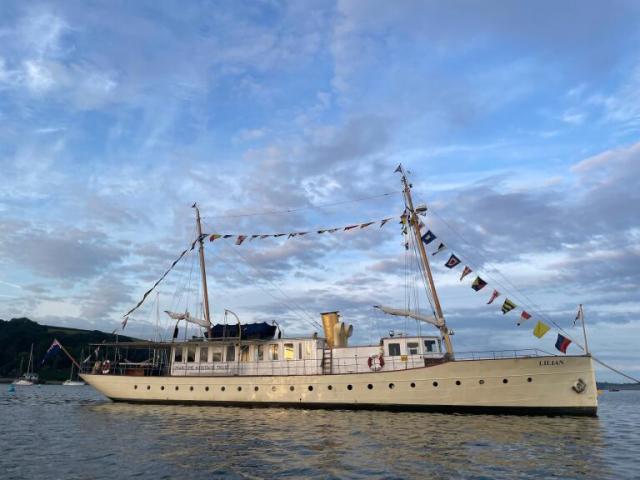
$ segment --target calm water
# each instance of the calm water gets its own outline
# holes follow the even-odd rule
[[[577,478],[581,479],[640,478],[640,392],[607,392],[600,396],[600,418],[559,418],[304,410],[132,405],[111,403],[89,387],[40,386],[18,388],[16,393],[9,393],[7,384],[0,387],[0,479],[47,479],[182,478],[186,479],[287,477],[294,478],[505,478]]]

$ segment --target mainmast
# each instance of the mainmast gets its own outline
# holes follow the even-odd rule
[[[211,338],[211,324],[209,303],[205,263],[204,250],[204,246],[200,214],[199,209],[195,202],[192,207],[196,212],[196,219],[199,248],[199,256],[201,275],[203,290],[203,298],[204,314],[208,327],[209,338]]]
[[[411,193],[411,185],[408,181],[401,164],[396,171],[400,171],[402,176],[403,190],[406,206],[409,212],[409,222],[414,235],[415,241],[420,254],[423,272],[429,293],[433,299],[436,317],[442,320],[442,325],[438,327],[440,331],[445,344],[447,355],[452,359],[454,354],[448,328],[447,328],[432,274],[427,254],[421,238],[420,221],[414,208]]]

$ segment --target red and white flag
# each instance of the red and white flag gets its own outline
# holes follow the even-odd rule
[[[494,300],[500,296],[500,292],[494,289],[488,302],[486,303],[489,304],[493,303]]]
[[[519,327],[525,321],[530,319],[531,318],[531,314],[523,310],[521,313],[520,320],[517,324]]]

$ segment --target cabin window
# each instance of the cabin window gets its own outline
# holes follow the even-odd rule
[[[294,360],[295,359],[295,355],[294,344],[292,343],[285,343],[284,346],[284,359],[288,361],[290,360]]]
[[[435,344],[436,344],[435,340],[424,340],[425,352],[435,352]]]
[[[399,356],[401,355],[400,350],[400,344],[398,343],[390,343],[388,344],[389,356]]]
[[[416,355],[420,352],[418,352],[419,343],[417,342],[409,342],[407,343],[408,353],[410,355]]]
[[[248,362],[249,360],[249,345],[244,345],[240,346],[240,362]]]
[[[258,361],[263,361],[264,359],[264,345],[256,345],[255,348],[255,360]]]
[[[273,344],[269,345],[269,356],[270,360],[276,360],[276,362],[279,358],[278,351],[279,349],[277,344]]]
[[[227,346],[226,355],[226,362],[231,362],[235,361],[235,345],[229,345]]]
[[[298,359],[301,360],[302,358],[302,343],[299,343],[298,346]]]
[[[181,363],[183,360],[183,355],[182,348],[175,348],[174,351],[174,362],[177,363]]]
[[[208,347],[201,347],[200,350],[200,355],[199,359],[201,363],[205,363],[208,362]]]
[[[305,342],[305,358],[312,358],[312,343],[310,342]]]
[[[222,351],[220,347],[213,347],[212,350],[212,362],[221,362],[222,360]]]
[[[194,347],[188,347],[187,350],[187,362],[195,362],[196,348]]]

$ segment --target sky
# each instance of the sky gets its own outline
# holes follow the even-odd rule
[[[578,304],[584,304],[590,348],[596,357],[639,377],[640,285],[640,3],[633,1],[589,2],[417,1],[268,1],[1,2],[0,12],[0,318],[28,317],[45,324],[112,330],[195,237],[193,202],[199,203],[205,233],[262,234],[315,230],[400,216],[404,207],[397,164],[409,169],[415,203],[429,206],[423,221],[449,249],[431,258],[444,312],[458,352],[535,348],[553,352],[558,327],[539,340],[530,333],[537,320],[552,321],[582,344],[581,328],[572,326]],[[429,311],[410,252],[406,253],[400,224],[393,223],[329,235],[256,240],[235,247],[233,240],[208,241],[205,248],[213,319],[221,323],[228,308],[245,321],[278,321],[288,335],[317,332],[320,311],[340,310],[344,321],[355,325],[354,341],[375,342],[390,330],[416,333],[416,325],[376,312],[371,305],[407,306]],[[197,252],[190,252],[130,319],[125,334],[150,337],[157,328],[163,336],[171,325],[162,310],[201,312]],[[477,272],[490,284],[477,294],[469,286]],[[453,251],[464,262],[451,272],[442,265]],[[519,306],[506,316],[499,307],[506,296]],[[520,327],[516,323],[522,308],[534,317]],[[485,305],[493,287],[503,294],[493,305]],[[461,283],[459,276],[464,263],[475,271]],[[599,368],[599,379],[621,379]]]

